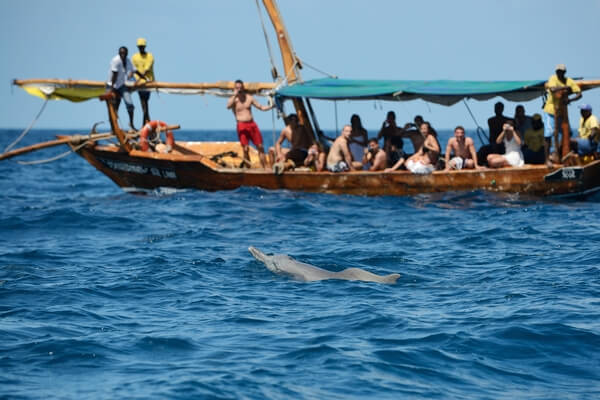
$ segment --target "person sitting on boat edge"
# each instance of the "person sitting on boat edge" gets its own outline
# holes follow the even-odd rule
[[[139,143],[141,151],[148,151],[153,150],[160,153],[170,153],[174,146],[174,138],[172,130],[166,130],[167,125],[164,121],[153,120],[146,123],[140,131],[140,138]],[[166,146],[160,140],[160,132],[165,131],[166,139]]]
[[[504,123],[502,132],[499,135],[496,140],[498,144],[502,142],[505,147],[505,155],[493,153],[487,156],[487,163],[490,168],[498,168],[506,166],[519,167],[523,166],[524,162],[521,150],[521,139],[514,128],[514,123],[511,119]]]
[[[269,150],[270,156],[275,158],[275,163],[272,167],[276,173],[280,173],[287,169],[293,168],[297,166],[302,166],[308,154],[308,149],[313,145],[314,141],[313,137],[304,125],[299,124],[299,120],[297,114],[290,114],[285,118],[286,126],[281,132],[274,149]],[[286,139],[290,144],[290,148],[286,149],[281,147]]]
[[[350,121],[352,129],[352,133],[349,140],[349,147],[354,161],[358,161],[362,159],[364,151],[368,144],[368,132],[363,126],[359,115],[353,114]]]
[[[352,129],[351,125],[345,125],[340,134],[335,140],[330,149],[327,159],[327,170],[334,172],[342,172],[350,170],[354,171],[356,168],[353,164],[353,160],[349,145],[350,138],[352,133]]]
[[[304,166],[309,168],[313,171],[320,172],[324,171],[326,168],[326,162],[327,154],[320,143],[315,143],[308,149],[308,154],[304,161]]]
[[[473,139],[465,136],[465,131],[464,127],[459,125],[454,130],[454,137],[451,137],[448,141],[445,153],[445,170],[448,171],[452,169],[456,170],[467,169],[476,169],[480,168],[477,161],[477,156]],[[453,157],[451,158],[452,153]]]
[[[368,166],[368,171],[380,171],[385,169],[387,165],[387,156],[385,151],[379,147],[378,139],[372,137],[368,142],[368,146],[364,154],[362,162],[364,166]]]
[[[532,116],[532,126],[524,132],[522,150],[524,158],[524,162],[527,164],[544,164],[547,159],[549,146],[546,143],[544,136],[544,125],[540,114],[537,113]]]
[[[110,64],[108,83],[109,89],[115,93],[116,95],[113,101],[113,105],[117,114],[120,104],[122,98],[125,103],[129,117],[129,125],[131,129],[135,130],[133,121],[134,107],[131,96],[131,94],[125,83],[129,79],[133,78],[134,68],[132,62],[127,56],[128,54],[128,50],[126,46],[121,46],[116,56],[111,59]]]
[[[504,123],[512,119],[503,115],[504,109],[504,105],[501,101],[494,104],[494,116],[489,118],[487,122],[488,123],[489,143],[481,146],[477,152],[478,160],[478,164],[484,165],[487,161],[487,156],[492,153],[499,154],[503,154],[505,150],[502,143],[497,143],[497,137],[502,132]]]
[[[544,86],[547,91],[547,95],[546,102],[543,108],[544,116],[545,138],[547,138],[551,146],[554,134],[555,126],[561,126],[562,120],[555,120],[555,111],[561,103],[566,107],[568,104],[581,98],[582,96],[580,87],[570,78],[566,77],[566,66],[563,64],[558,64],[555,69],[555,74],[550,77]],[[560,150],[554,149],[558,154]],[[576,96],[569,97],[572,93]]]
[[[263,111],[267,111],[273,108],[273,104],[263,106],[252,96],[245,91],[243,81],[238,79],[234,85],[234,94],[228,100],[227,105],[227,109],[232,109],[235,118],[237,122],[236,127],[239,139],[243,149],[243,160],[242,164],[251,167],[249,152],[249,141],[251,140],[257,148],[262,167],[266,169],[266,159],[264,151],[262,135],[257,125],[253,120],[251,108],[253,106]]]
[[[407,159],[405,163],[406,168],[413,173],[418,174],[431,174],[436,168],[440,152],[440,147],[439,142],[428,122],[423,122],[420,127],[420,131],[425,138],[424,142],[420,149]]]
[[[581,117],[579,123],[579,137],[577,138],[571,139],[571,149],[574,149],[570,154],[577,154],[577,158],[576,163],[580,163],[579,157],[592,156],[597,150],[600,139],[600,126],[598,120],[592,113],[592,107],[588,104],[579,105]]]
[[[139,52],[133,55],[131,60],[135,70],[134,72],[137,77],[136,85],[154,81],[155,79],[153,67],[154,65],[154,58],[152,53],[146,51],[147,40],[143,38],[138,38],[136,42]],[[143,114],[143,125],[150,121],[148,101],[150,97],[150,90],[138,90],[138,93]]]

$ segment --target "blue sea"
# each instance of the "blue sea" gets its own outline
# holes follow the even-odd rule
[[[23,166],[14,159],[0,162],[0,399],[365,399],[600,399],[600,198],[561,200],[476,192],[396,197],[340,196],[247,188],[218,192],[159,190],[144,196],[128,194],[74,153],[50,163]],[[249,245],[268,253],[281,253],[335,272],[353,266],[379,274],[401,273],[397,285],[332,280],[304,283],[273,274],[249,254]],[[236,140],[234,131],[178,131],[175,137],[188,140]],[[32,131],[20,145],[51,139],[57,131]],[[44,159],[65,152],[66,146],[24,156],[20,160]],[[21,132],[16,130],[0,130],[0,151]]]

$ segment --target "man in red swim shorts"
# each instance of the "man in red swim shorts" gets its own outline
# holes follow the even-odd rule
[[[266,159],[264,151],[262,135],[257,125],[253,120],[251,109],[253,105],[257,108],[263,111],[267,111],[273,108],[273,105],[263,106],[252,96],[245,92],[244,86],[242,80],[235,80],[234,95],[230,97],[227,103],[227,108],[232,110],[237,122],[237,133],[244,152],[244,164],[250,167],[249,146],[250,139],[257,148],[262,167],[266,169]]]

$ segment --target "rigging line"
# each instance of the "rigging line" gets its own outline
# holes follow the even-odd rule
[[[50,98],[46,97],[42,106],[40,110],[36,116],[32,121],[28,127],[20,134],[20,136],[7,146],[4,151],[5,153],[11,150],[17,144],[21,141],[26,134],[30,131],[41,115],[44,110],[49,99]]]
[[[272,71],[276,71],[276,67],[274,61],[273,53],[266,29],[261,9],[258,0],[256,0],[256,4],[258,13],[262,28],[269,56],[270,62],[272,67]],[[273,78],[275,80],[277,76],[276,76],[275,72]]]
[[[306,66],[314,70],[315,71],[320,73],[330,78],[337,79],[338,77],[339,76],[328,73],[313,66],[307,63],[304,59],[300,59],[301,64]]]
[[[83,143],[76,147],[58,155],[47,159],[38,160],[30,161],[17,161],[18,164],[25,165],[33,165],[47,163],[58,160],[71,154],[71,153],[79,151],[81,148],[87,144],[87,141],[84,141]]]
[[[339,132],[338,125],[338,111],[337,100],[334,100],[334,110],[335,122],[336,136]]]
[[[485,133],[484,129],[479,125],[474,115],[470,109],[467,102],[466,102],[465,98],[462,98],[463,102],[477,127],[476,130],[479,139],[482,145],[485,145],[486,143],[483,139],[482,141],[482,136],[487,139],[487,142],[489,142],[489,138]]]

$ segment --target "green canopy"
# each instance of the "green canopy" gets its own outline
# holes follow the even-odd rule
[[[488,100],[496,96],[500,96],[510,101],[526,101],[534,99],[544,94],[544,80],[514,81],[465,81],[443,80],[353,80],[345,79],[325,78],[296,83],[276,89],[276,95],[281,100],[288,98],[300,97],[330,100],[370,100],[374,99],[398,101],[419,99],[443,105],[452,105],[466,98],[472,98],[478,100]]]

